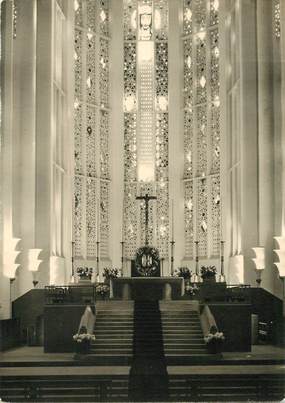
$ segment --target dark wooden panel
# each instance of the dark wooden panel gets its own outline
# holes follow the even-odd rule
[[[223,347],[223,351],[251,351],[251,306],[247,304],[229,304],[217,303],[208,305],[216,321],[219,330],[223,332],[225,336],[225,341]]]
[[[10,348],[16,347],[20,345],[20,327],[19,320],[13,319],[8,319],[6,320],[1,320],[0,323],[0,351],[4,351]]]
[[[44,351],[49,353],[58,352],[74,352],[74,342],[72,336],[77,333],[81,317],[85,311],[86,305],[59,305],[47,305],[44,309]]]

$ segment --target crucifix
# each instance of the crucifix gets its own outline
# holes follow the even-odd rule
[[[154,196],[150,196],[147,194],[144,196],[137,196],[136,199],[139,200],[143,200],[145,203],[145,246],[148,246],[148,230],[149,212],[149,201],[151,200],[155,200],[158,198]]]

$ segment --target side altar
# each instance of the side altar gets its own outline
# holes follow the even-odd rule
[[[164,300],[179,299],[184,293],[184,279],[181,277],[120,277],[111,279],[111,287],[114,298],[120,298],[124,300],[136,299],[157,300]]]

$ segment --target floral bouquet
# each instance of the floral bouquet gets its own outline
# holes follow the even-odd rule
[[[81,333],[83,334],[78,333],[74,335],[73,336],[73,340],[77,342],[78,343],[86,342],[87,341],[91,342],[96,340],[96,338],[94,334],[86,333]]]
[[[104,268],[103,274],[103,278],[104,276],[105,280],[109,280],[113,278],[117,278],[119,275],[119,269],[115,268],[111,269],[107,268]]]
[[[185,284],[185,291],[188,295],[193,296],[195,295],[198,290],[198,288],[195,283],[194,286],[191,286],[190,283],[186,283],[188,284]]]
[[[105,298],[106,297],[107,297],[108,292],[109,294],[110,289],[109,285],[105,284],[98,284],[96,287],[96,293],[100,295]]]
[[[221,347],[225,339],[224,335],[222,332],[218,332],[218,330],[216,326],[212,326],[210,329],[210,330],[209,334],[204,337],[205,342],[208,350],[212,353],[216,353],[221,351]]]
[[[201,276],[204,280],[204,278],[215,277],[217,270],[215,266],[202,266],[201,269]]]
[[[183,277],[185,281],[186,280],[190,280],[191,278],[192,273],[190,269],[186,267],[179,267],[179,268],[175,270],[175,275],[178,277]]]
[[[92,274],[93,272],[93,268],[89,267],[91,268],[85,267],[78,267],[77,269],[77,273],[81,280],[82,279],[87,279],[91,280]]]
[[[95,335],[87,332],[87,328],[84,326],[82,326],[79,331],[79,332],[74,335],[73,334],[73,339],[76,343],[76,352],[80,354],[88,354],[90,350],[90,347],[91,341],[95,341]]]

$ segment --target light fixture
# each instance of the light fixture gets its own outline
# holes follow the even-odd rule
[[[285,278],[285,237],[276,236],[274,238],[276,241],[278,245],[278,249],[274,249],[274,251],[277,255],[279,259],[279,262],[276,262],[274,263],[278,270],[279,274],[279,275],[281,278]]]
[[[42,261],[43,260],[38,259],[39,256],[42,251],[42,249],[34,248],[33,249],[29,249],[28,254],[28,267],[29,271],[31,271],[33,275],[33,284],[35,288],[38,283],[38,281],[36,277],[36,274],[38,270],[39,266]]]
[[[17,245],[20,240],[20,238],[15,238],[13,237],[9,239],[4,239],[3,244],[3,272],[6,277],[13,281],[15,278],[16,271],[20,264],[16,263],[15,262],[20,252],[16,250]]]
[[[254,247],[252,249],[255,254],[255,258],[252,258],[253,261],[255,265],[255,270],[257,274],[257,278],[256,281],[259,287],[260,285],[262,280],[261,278],[261,274],[265,268],[265,251],[264,247]]]

